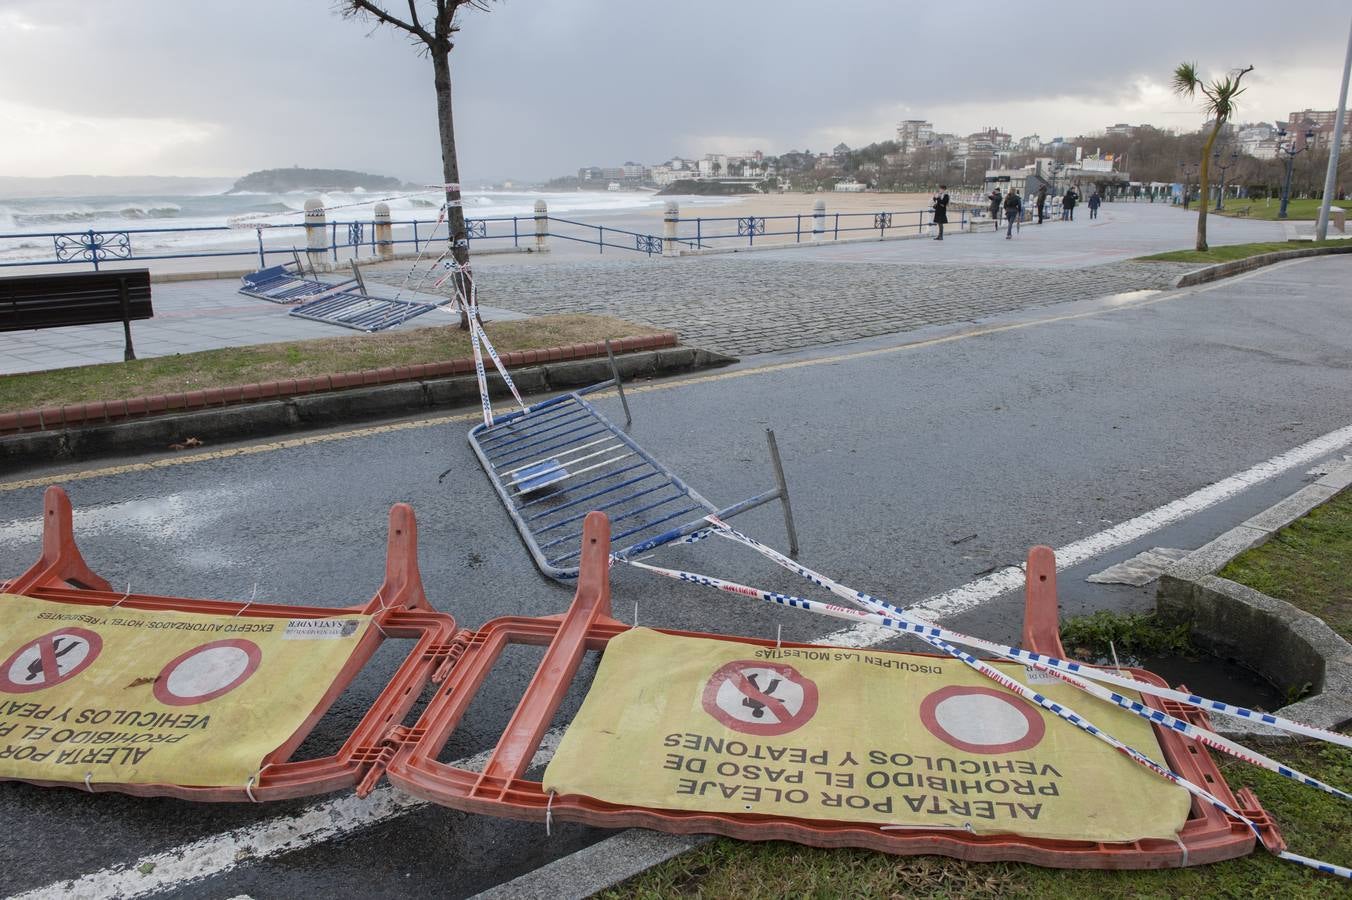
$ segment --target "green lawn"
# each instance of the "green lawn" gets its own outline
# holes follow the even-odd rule
[[[1242,859],[1185,869],[1127,872],[1051,870],[1017,863],[970,864],[941,857],[894,857],[862,850],[821,850],[783,842],[759,844],[718,839],[653,869],[599,896],[609,898],[724,897],[993,898],[1121,898],[1319,898],[1345,895],[1346,882],[1277,859],[1260,848]],[[1352,491],[1347,492],[1275,535],[1267,544],[1239,556],[1220,574],[1291,602],[1320,616],[1344,637],[1352,637]],[[1352,863],[1352,804],[1228,757],[1218,757],[1218,765],[1232,788],[1251,787],[1274,818],[1293,852],[1345,865]],[[1270,750],[1270,754],[1321,780],[1345,789],[1352,785],[1352,751],[1317,742],[1302,742]],[[1091,645],[1104,636],[1104,624],[1090,616],[1076,623],[1066,638]],[[1138,624],[1113,622],[1119,642],[1147,629]]]
[[[472,354],[468,333],[451,326],[248,346],[0,377],[0,412],[165,394],[272,381],[467,358]],[[556,315],[504,322],[490,322],[484,327],[498,352],[535,349],[653,334],[660,330],[609,317],[582,315]]]
[[[1248,550],[1233,560],[1218,574],[1288,602],[1321,618],[1332,628],[1345,637],[1352,637],[1352,491],[1346,491],[1275,534],[1264,545]]]
[[[1275,197],[1269,200],[1259,199],[1226,199],[1225,209],[1218,214],[1237,218],[1247,206],[1249,219],[1277,220],[1280,209],[1280,200]],[[1313,199],[1292,199],[1288,205],[1288,220],[1316,220],[1322,201]],[[1352,200],[1335,201],[1331,205],[1352,211]]]
[[[1218,263],[1241,259],[1256,255],[1283,250],[1307,249],[1324,244],[1310,241],[1284,241],[1282,242],[1265,242],[1212,246],[1205,252],[1190,250],[1171,251],[1137,258],[1138,261]]]

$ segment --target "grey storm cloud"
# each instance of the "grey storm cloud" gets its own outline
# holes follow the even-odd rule
[[[622,0],[504,0],[462,15],[463,30],[452,58],[462,169],[470,179],[546,177],[592,163],[657,162],[710,141],[756,140],[767,153],[799,148],[827,149],[833,129],[861,140],[887,140],[897,118],[926,117],[942,130],[964,131],[992,123],[1021,134],[1072,127],[1065,105],[1080,103],[1099,115],[1088,129],[1124,120],[1116,108],[1136,93],[1142,78],[1162,85],[1177,62],[1195,58],[1207,72],[1254,63],[1253,94],[1326,109],[1334,104],[1351,6],[1342,0],[1303,0],[1284,9],[1268,1],[1087,3],[1058,0],[943,4],[874,0],[742,2],[738,0],[690,0],[678,4]],[[140,174],[234,173],[290,164],[359,168],[413,179],[434,177],[439,168],[430,66],[400,32],[339,18],[331,0],[0,0],[0,100],[50,115],[125,120],[129,130],[139,118],[196,123],[210,136],[194,141],[147,143]],[[100,146],[63,147],[65,170],[100,173]],[[1156,125],[1196,126],[1201,116]],[[1268,118],[1288,111],[1269,98]]]

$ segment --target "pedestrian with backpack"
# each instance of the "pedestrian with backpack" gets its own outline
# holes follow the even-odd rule
[[[1023,201],[1019,195],[1016,187],[1012,187],[1006,195],[1003,204],[1003,208],[1007,223],[1006,239],[1012,239],[1014,228],[1021,218],[1023,207]]]

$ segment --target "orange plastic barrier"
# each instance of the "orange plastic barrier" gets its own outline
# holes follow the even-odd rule
[[[1255,837],[1246,827],[1195,801],[1177,841],[1147,840],[1121,844],[1027,838],[1014,835],[977,835],[953,829],[885,831],[876,826],[765,815],[679,811],[616,805],[577,795],[547,796],[540,782],[522,778],[568,690],[586,650],[604,650],[608,641],[629,628],[611,616],[608,562],[610,525],[603,513],[591,512],[585,522],[577,592],[567,614],[540,618],[506,617],[493,620],[473,635],[446,682],[385,769],[393,785],[422,798],[463,811],[536,821],[554,818],[605,827],[643,827],[678,833],[714,833],[745,840],[783,839],[820,847],[862,847],[895,854],[939,854],[975,861],[1013,860],[1053,867],[1123,869],[1163,868],[1209,863],[1244,855],[1252,851]],[[548,646],[544,659],[482,772],[474,772],[436,760],[502,652],[512,643]],[[1174,733],[1155,728],[1167,762],[1178,774],[1206,787],[1259,824],[1270,847],[1285,847],[1274,824],[1248,789],[1232,794],[1208,753]],[[1032,650],[1062,655],[1057,624],[1054,556],[1049,548],[1038,547],[1029,554],[1024,642]],[[1173,715],[1206,726],[1205,713],[1167,701],[1158,706]],[[670,634],[775,646],[774,642],[666,630]],[[1137,677],[1164,683],[1149,672],[1132,670]]]
[[[433,610],[424,594],[416,557],[417,531],[412,508],[402,503],[390,508],[385,579],[372,599],[362,606],[333,609],[118,593],[87,566],[73,538],[71,504],[63,489],[53,486],[45,491],[42,555],[24,574],[0,586],[0,591],[54,603],[141,610],[237,616],[241,622],[330,618],[345,613],[370,614],[372,623],[319,702],[290,737],[264,758],[262,771],[252,784],[229,787],[176,784],[23,780],[46,786],[64,786],[97,791],[110,790],[145,796],[171,796],[200,801],[268,801],[306,796],[357,786],[364,792],[373,788],[395,748],[411,733],[402,724],[426,683],[443,681],[465,642],[450,615]],[[386,638],[410,639],[416,642],[354,731],[333,756],[295,762],[290,759],[333,702],[346,690]]]

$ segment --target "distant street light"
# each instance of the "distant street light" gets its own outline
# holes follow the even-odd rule
[[[1196,164],[1187,163],[1180,161],[1178,165],[1182,182],[1183,192],[1183,206],[1186,211],[1189,207],[1191,193],[1190,188],[1190,180],[1197,168]]]
[[[1220,151],[1214,152],[1212,156],[1214,163],[1220,170],[1221,176],[1215,209],[1218,212],[1223,211],[1223,202],[1225,190],[1226,171],[1235,165],[1239,155],[1237,150],[1232,150],[1227,158],[1230,162],[1223,164],[1221,163],[1222,155]]]
[[[1295,157],[1300,153],[1310,149],[1315,133],[1311,128],[1304,133],[1305,141],[1300,148],[1295,147],[1294,135],[1288,139],[1288,134],[1283,124],[1279,122],[1277,153],[1285,156],[1285,176],[1278,219],[1288,219],[1288,208]]]

